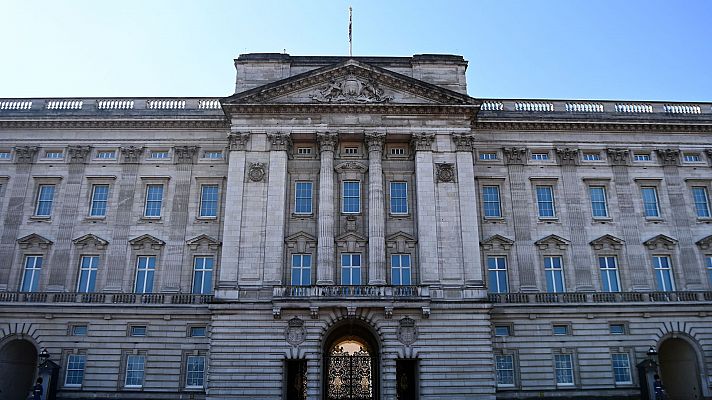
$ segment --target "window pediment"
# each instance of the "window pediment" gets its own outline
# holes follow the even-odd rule
[[[413,249],[414,249],[417,242],[417,239],[411,235],[401,231],[400,231],[388,236],[385,240],[387,248],[394,252],[401,253],[409,253]]]
[[[495,234],[489,238],[481,242],[480,241],[480,246],[485,250],[508,250],[513,246],[514,241],[499,234]]]
[[[221,242],[214,238],[205,234],[202,234],[186,241],[186,245],[187,244],[191,250],[196,250],[202,246],[206,246],[209,250],[217,250],[221,246]]]
[[[651,250],[662,249],[669,250],[673,250],[678,241],[673,238],[663,234],[659,234],[643,242],[643,243],[647,249]]]
[[[365,248],[368,241],[366,237],[353,232],[347,232],[335,238],[336,246],[343,251],[350,252],[354,252],[359,251]]]
[[[540,250],[552,250],[557,249],[562,250],[566,249],[570,242],[570,241],[561,237],[557,235],[551,234],[539,240],[534,243]]]
[[[37,247],[41,249],[46,249],[50,247],[54,242],[36,233],[32,233],[32,234],[16,239],[21,249],[28,249],[33,247]]]
[[[285,238],[285,242],[287,246],[292,252],[297,253],[310,253],[316,246],[317,242],[317,238],[304,231],[300,231]]]
[[[153,236],[148,234],[144,234],[128,241],[134,250],[138,250],[146,248],[157,250],[161,248],[165,245],[165,242]]]
[[[621,249],[625,242],[621,239],[609,234],[607,234],[591,241],[590,244],[594,250],[605,250],[603,249],[617,250]]]
[[[83,248],[87,246],[93,246],[97,249],[101,250],[105,249],[109,242],[93,234],[86,234],[71,241],[79,248]]]
[[[697,241],[696,244],[703,250],[707,250],[712,248],[712,235],[709,235]]]

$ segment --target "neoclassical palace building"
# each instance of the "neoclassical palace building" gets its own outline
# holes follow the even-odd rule
[[[243,54],[235,60],[237,74],[235,94],[224,98],[0,98],[0,399],[25,399],[38,374],[45,376],[45,391],[61,399],[318,399],[385,399],[639,398],[650,395],[652,374],[659,373],[671,399],[712,398],[712,103],[480,99],[467,95],[464,58],[451,55],[416,55],[412,57],[308,57],[283,54]]]

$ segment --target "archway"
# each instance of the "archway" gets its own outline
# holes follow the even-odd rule
[[[380,377],[379,372],[379,344],[375,337],[367,327],[356,321],[348,321],[336,327],[327,335],[324,344],[324,359],[323,398],[327,400],[372,400],[378,398]]]
[[[690,400],[702,398],[701,391],[700,380],[699,365],[696,353],[691,344],[684,340],[679,338],[671,338],[662,342],[659,351],[659,361],[662,381],[671,400]]]
[[[37,351],[34,345],[27,340],[15,339],[4,344],[0,349],[0,371],[4,371],[0,375],[0,398],[10,400],[25,400],[27,397],[31,388],[37,367]]]

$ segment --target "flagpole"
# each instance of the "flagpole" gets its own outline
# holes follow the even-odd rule
[[[349,28],[348,32],[349,44],[349,56],[352,57],[352,8],[350,5],[349,10]]]

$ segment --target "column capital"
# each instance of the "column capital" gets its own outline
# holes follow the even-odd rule
[[[86,163],[89,154],[91,150],[91,146],[68,146],[69,163]]]
[[[382,132],[369,132],[365,134],[365,140],[368,146],[369,153],[375,151],[382,152],[384,143],[385,143],[386,133]]]
[[[270,149],[272,151],[286,151],[291,145],[291,138],[289,133],[268,133],[267,136],[271,144]]]
[[[194,158],[198,151],[198,146],[174,146],[175,162],[177,164],[190,164],[194,162]]]
[[[612,165],[621,165],[623,166],[627,164],[629,153],[629,149],[617,148],[608,148],[606,150],[609,161]]]
[[[579,158],[579,149],[571,148],[565,147],[567,148],[556,148],[555,150],[561,165],[577,165]]]
[[[432,151],[432,144],[435,138],[435,134],[431,133],[414,133],[411,139],[411,143],[415,151]]]
[[[38,151],[38,147],[34,146],[18,146],[14,148],[15,152],[15,159],[16,163],[25,164],[29,164],[33,162],[35,155]]]
[[[468,152],[472,152],[474,148],[474,134],[469,134],[453,133],[451,137],[455,145],[457,151]]]
[[[668,149],[656,149],[657,154],[660,161],[664,166],[670,166],[670,165],[674,166],[678,164],[680,157],[680,150],[675,149],[666,148]]]
[[[125,163],[130,163],[135,164],[140,162],[140,159],[143,153],[144,148],[135,146],[123,146],[119,148],[121,153],[122,153]]]
[[[503,148],[503,152],[505,156],[505,163],[508,165],[522,165],[526,164],[526,159],[527,149],[524,147],[511,147],[507,148]]]
[[[228,149],[231,151],[245,151],[247,143],[249,139],[250,134],[245,132],[240,133],[230,133],[228,136]]]
[[[338,140],[338,136],[336,133],[328,132],[322,133],[317,133],[317,139],[319,146],[320,152],[329,151],[333,152],[335,150],[336,144]]]

